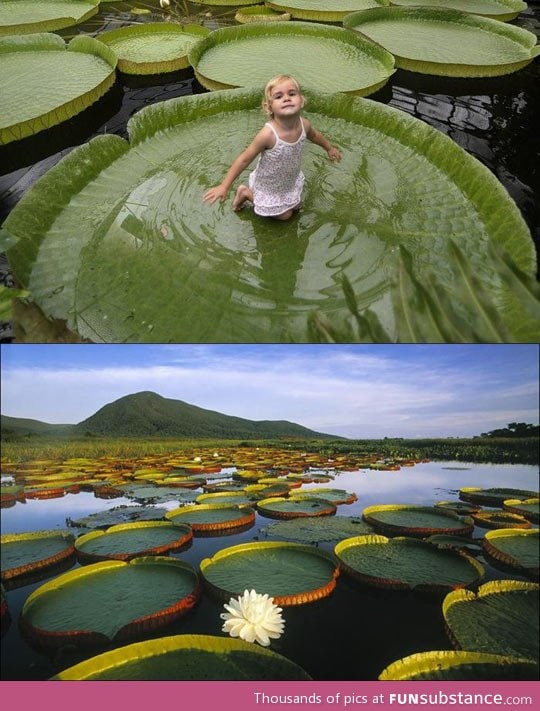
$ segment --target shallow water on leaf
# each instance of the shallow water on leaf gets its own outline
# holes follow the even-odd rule
[[[313,239],[306,245],[304,240],[288,241],[284,247],[278,230],[257,240],[254,234],[244,235],[247,214],[236,220],[242,229],[231,234],[234,250],[225,261],[223,239],[214,245],[225,271],[233,270],[237,282],[223,285],[224,293],[233,296],[238,309],[258,308],[260,317],[266,311],[264,326],[282,324],[284,337],[292,334],[296,323],[305,326],[305,313],[298,313],[309,299],[312,305],[324,303],[333,308],[331,299],[341,291],[336,282],[352,254],[346,243],[353,240],[361,245],[361,254],[353,257],[354,273],[365,280],[367,298],[359,307],[368,306],[372,298],[380,298],[379,316],[387,328],[391,326],[390,311],[381,282],[376,275],[377,268],[388,255],[381,246],[381,235],[373,234],[355,236],[338,215],[354,214],[371,228],[383,209],[387,209],[400,185],[395,175],[385,174],[381,161],[375,161],[383,172],[376,177],[368,164],[368,180],[376,181],[383,205],[365,200],[365,191],[360,202],[344,192],[336,205],[337,227],[321,225],[305,210],[295,222],[313,233]],[[459,80],[421,75],[398,70],[385,87],[369,98],[396,107],[430,124],[447,135],[490,168],[516,201],[537,243],[540,219],[535,191],[536,153],[535,145],[539,95],[536,89],[540,67],[537,61],[513,75],[481,80]],[[75,146],[98,134],[115,133],[125,137],[127,119],[142,106],[170,98],[203,91],[190,70],[159,78],[122,77],[98,103],[59,127],[0,149],[0,220],[4,218],[37,178],[54,165]],[[135,22],[128,3],[105,4],[99,15],[82,25],[59,32],[66,40],[79,33],[96,33]],[[532,5],[513,23],[537,33],[540,28],[538,7]],[[202,19],[210,29],[232,23],[234,12],[211,8],[212,17]],[[143,271],[146,287],[152,287],[158,279],[169,279],[172,290],[178,282],[169,273]],[[168,222],[156,225],[162,245],[175,243]],[[12,279],[6,261],[0,263],[0,281],[10,284]],[[155,14],[137,16],[137,22],[162,20],[159,8]],[[146,332],[153,340],[156,326],[153,319],[145,319]],[[0,331],[1,340],[11,340],[12,333],[4,323]],[[106,328],[106,312],[97,318],[105,336],[111,335]],[[288,308],[292,326],[284,325],[280,309]],[[128,289],[117,271],[112,287]],[[319,155],[316,180],[322,167],[327,167],[325,157]],[[193,224],[191,215],[180,215],[189,227]],[[200,280],[195,276],[189,285],[194,289],[198,287]],[[130,309],[123,316],[128,320],[125,331],[129,333]],[[158,2],[153,0],[144,6],[156,9]],[[240,340],[250,333],[249,327],[239,334]],[[196,254],[195,245],[188,241],[185,245]],[[438,268],[445,271],[447,262],[440,260]],[[300,293],[301,305],[291,299]],[[201,11],[201,6],[190,6],[194,13]],[[275,319],[267,312],[276,307]],[[192,205],[198,215],[198,198]]]

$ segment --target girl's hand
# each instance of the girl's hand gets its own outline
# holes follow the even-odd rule
[[[207,190],[203,196],[203,202],[208,202],[210,205],[219,199],[222,202],[227,198],[229,190],[220,185]]]
[[[333,146],[331,146],[328,150],[327,152],[328,156],[332,161],[339,162],[341,161],[342,155],[341,151]]]

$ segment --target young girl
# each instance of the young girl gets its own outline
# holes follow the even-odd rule
[[[302,151],[306,138],[324,149],[331,160],[340,162],[342,155],[309,121],[300,115],[305,102],[297,81],[289,75],[279,75],[269,81],[264,90],[263,109],[270,119],[257,134],[251,144],[235,159],[220,185],[207,190],[203,196],[203,201],[213,204],[217,199],[224,202],[234,181],[259,154],[259,160],[254,171],[250,173],[248,186],[242,184],[237,188],[232,205],[234,210],[240,210],[247,201],[253,202],[255,214],[282,220],[288,220],[300,207],[304,178],[301,168]]]

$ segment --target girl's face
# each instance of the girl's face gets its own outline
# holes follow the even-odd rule
[[[293,116],[300,112],[304,104],[304,99],[298,88],[294,82],[290,80],[285,80],[273,86],[268,101],[268,106],[274,117],[280,117]]]

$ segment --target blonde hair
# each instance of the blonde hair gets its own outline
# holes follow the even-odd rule
[[[285,81],[291,81],[295,86],[305,103],[305,97],[303,96],[301,88],[298,82],[293,76],[285,74],[281,74],[275,76],[269,80],[265,87],[262,103],[262,109],[265,114],[272,117],[273,113],[270,108],[272,91],[276,85]]]

